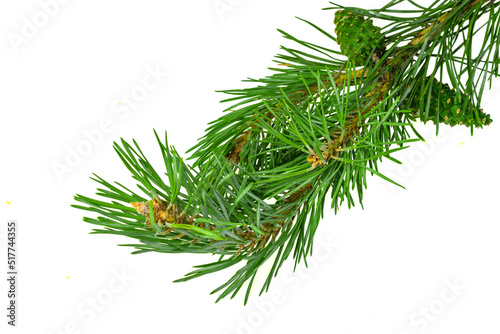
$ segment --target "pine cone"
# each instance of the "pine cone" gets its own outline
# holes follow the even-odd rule
[[[458,125],[481,127],[485,125],[489,125],[492,121],[490,115],[483,112],[483,110],[475,106],[467,95],[463,94],[459,94],[454,90],[450,88],[448,84],[442,83],[434,79],[431,90],[429,110],[429,115],[427,115],[427,119],[431,120],[436,124],[438,120],[438,112],[439,114],[439,123],[447,124],[451,126]],[[418,91],[408,108],[418,111],[420,108],[422,98],[424,111],[429,95],[420,96]],[[430,78],[424,79],[424,85],[428,85]],[[477,112],[479,117],[476,117],[476,110]],[[423,115],[419,118],[424,119]]]
[[[382,29],[373,25],[373,21],[365,19],[364,16],[344,10],[336,11],[334,22],[336,26],[335,32],[337,35],[337,41],[341,48],[341,52],[352,60],[356,66],[362,66],[375,49],[375,53],[379,56],[384,53],[385,49],[384,41],[384,37],[380,31]]]

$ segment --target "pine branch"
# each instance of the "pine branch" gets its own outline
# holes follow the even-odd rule
[[[497,2],[437,0],[429,9],[411,2],[412,10],[392,9],[399,1],[392,1],[380,9],[370,10],[334,5],[325,10],[335,10],[336,36],[306,20],[302,21],[330,40],[331,45],[321,46],[304,41],[280,30],[286,39],[295,43],[297,47],[282,47],[283,53],[276,57],[277,68],[272,68],[273,74],[262,79],[249,79],[256,87],[223,91],[231,97],[223,101],[233,103],[222,117],[211,123],[204,137],[190,150],[192,163],[188,166],[165,137],[163,141],[155,134],[164,161],[166,177],[150,164],[135,141],[115,143],[116,152],[137,183],[138,193],[118,183],[112,184],[97,176],[93,180],[99,182],[98,199],[78,195],[74,198],[84,205],[73,205],[98,217],[83,220],[98,226],[92,233],[120,235],[135,239],[136,243],[123,245],[134,247],[137,254],[151,251],[167,253],[209,253],[221,255],[217,261],[199,266],[178,281],[185,281],[244,263],[228,281],[212,292],[220,294],[217,301],[227,296],[234,297],[248,281],[245,304],[250,295],[254,278],[262,264],[275,256],[274,262],[260,293],[266,292],[282,264],[291,256],[298,263],[312,253],[315,233],[323,214],[326,195],[331,196],[332,207],[336,212],[345,201],[349,208],[362,201],[368,173],[398,184],[378,171],[378,163],[384,159],[400,163],[390,155],[423,138],[415,130],[412,123],[418,120],[435,122],[437,132],[441,124],[481,128],[492,120],[479,106],[487,82],[498,76],[500,40],[500,17]],[[389,23],[381,29],[373,25],[373,18],[384,19]],[[473,40],[481,39],[481,49],[473,49]],[[487,22],[479,26],[479,18],[488,16]],[[341,52],[332,49],[338,42]]]

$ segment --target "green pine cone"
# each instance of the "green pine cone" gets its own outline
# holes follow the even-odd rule
[[[384,39],[380,27],[373,26],[373,21],[370,19],[365,19],[363,15],[356,14],[345,10],[336,11],[334,22],[336,26],[335,32],[337,36],[337,41],[341,48],[341,52],[352,60],[356,66],[362,66],[370,55],[371,55],[373,50],[380,56],[385,50]]]
[[[445,83],[441,83],[435,78],[431,90],[428,120],[432,120],[436,124],[438,120],[438,112],[439,114],[439,122],[450,126],[461,125],[480,127],[488,125],[492,122],[490,115],[483,112],[483,109],[480,109],[473,105],[469,97],[464,94],[459,95]],[[409,108],[415,111],[414,116],[416,116],[421,105],[421,98],[419,91],[410,103]],[[428,95],[424,93],[423,100],[423,107],[425,110],[427,101]],[[428,84],[429,78],[424,79],[424,85]],[[477,111],[478,117],[475,116]]]

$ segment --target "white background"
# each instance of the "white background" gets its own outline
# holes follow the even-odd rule
[[[308,269],[300,267],[295,275],[289,262],[273,282],[269,293],[259,298],[255,293],[245,308],[241,296],[215,304],[209,292],[233,275],[231,270],[185,283],[171,283],[191,270],[191,266],[215,260],[212,256],[154,254],[130,255],[131,249],[115,245],[131,241],[118,237],[88,234],[92,226],[81,221],[84,212],[71,208],[74,194],[93,195],[97,184],[88,178],[94,172],[108,180],[134,184],[111,147],[114,140],[136,138],[151,161],[162,167],[152,128],[169,133],[169,141],[182,153],[197,142],[208,122],[218,117],[224,106],[218,103],[224,96],[213,91],[241,87],[240,79],[266,76],[273,56],[284,42],[277,27],[307,40],[317,41],[318,34],[293,16],[305,17],[333,33],[333,11],[321,11],[329,2],[314,0],[304,1],[222,0],[231,10],[218,13],[212,0],[198,1],[70,1],[60,5],[53,17],[16,48],[8,38],[21,33],[24,26],[42,11],[39,1],[3,1],[0,5],[0,50],[1,170],[0,174],[1,268],[6,273],[6,220],[18,220],[19,297],[18,328],[6,326],[7,284],[3,278],[0,285],[1,326],[11,333],[282,333],[459,333],[497,333],[500,329],[500,242],[498,148],[500,143],[499,84],[486,96],[482,107],[493,115],[492,125],[471,135],[466,128],[443,129],[436,139],[433,125],[417,125],[427,141],[395,155],[406,163],[400,167],[386,160],[380,169],[407,187],[401,190],[375,177],[370,177],[363,208],[343,206],[337,216],[328,210],[318,230],[316,247]],[[128,115],[123,107],[123,95],[139,89],[150,68],[169,73]],[[109,123],[101,140],[96,139],[83,158],[61,176],[54,171],[54,164],[65,164],[70,151],[86,144],[85,132],[95,133],[102,122]],[[350,1],[341,4],[377,7],[385,2]],[[255,280],[260,290],[265,272]],[[91,300],[96,299],[99,311],[92,309]],[[116,274],[125,275],[124,281],[115,280]],[[460,285],[451,291],[449,284]]]

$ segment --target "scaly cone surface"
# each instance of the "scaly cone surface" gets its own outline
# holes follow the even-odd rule
[[[475,107],[467,94],[460,93],[450,88],[448,84],[439,82],[436,78],[432,82],[432,86],[428,92],[423,95],[420,93],[415,94],[415,97],[410,104],[410,108],[418,111],[422,105],[422,110],[426,111],[426,104],[429,103],[427,119],[437,123],[443,123],[451,126],[460,125],[465,125],[468,127],[474,126],[480,128],[484,125],[489,125],[492,121],[490,115],[483,112],[483,109]],[[430,78],[426,78],[422,81],[424,86],[431,85]],[[425,115],[421,115],[419,119],[426,120]],[[417,111],[413,116],[417,116]]]
[[[375,48],[378,56],[384,52],[385,48],[383,41],[384,38],[381,32],[381,28],[373,25],[373,21],[371,19],[367,19],[362,15],[357,14],[344,10],[336,11],[334,22],[336,26],[335,32],[337,35],[337,41],[340,46],[342,53],[350,58],[350,60],[354,62],[356,66],[362,66],[370,56]]]

